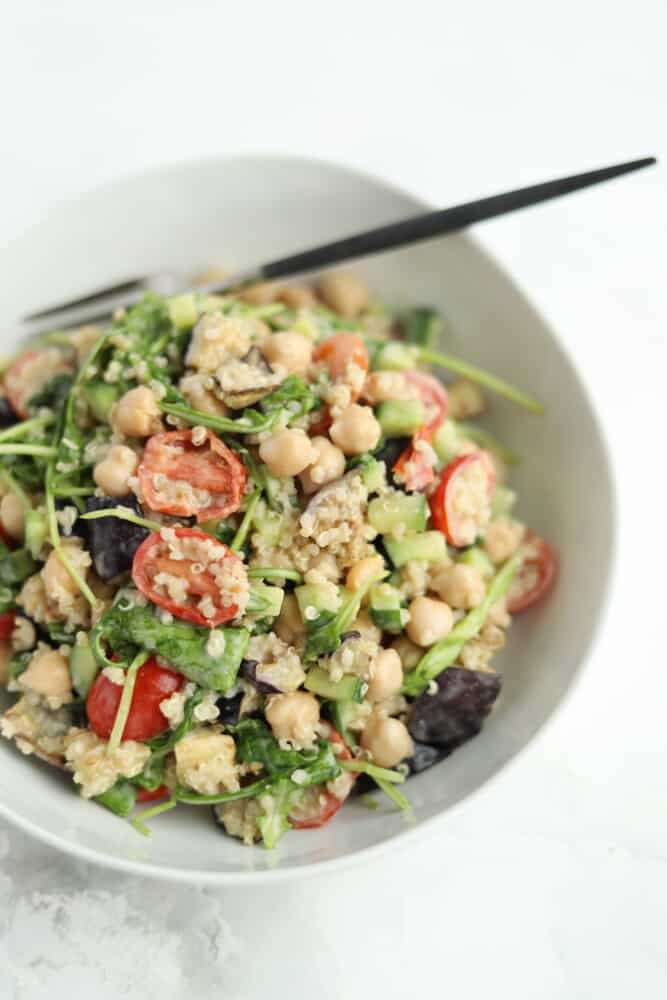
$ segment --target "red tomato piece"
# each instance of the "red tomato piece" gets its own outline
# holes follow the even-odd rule
[[[348,364],[352,363],[367,373],[369,366],[369,355],[362,338],[357,334],[344,332],[340,332],[329,337],[317,345],[313,353],[313,361],[322,362],[326,365],[333,380],[344,380]],[[351,402],[354,402],[360,395],[360,389],[352,393]]]
[[[481,450],[458,456],[442,471],[438,485],[429,500],[434,527],[445,535],[449,543],[458,547],[468,546],[474,542],[482,525],[488,517],[488,506],[495,484],[495,472],[489,455]]]
[[[138,788],[136,798],[136,802],[148,802],[164,798],[169,795],[169,790],[166,785],[161,785],[152,791],[142,788]]]
[[[512,615],[530,608],[544,597],[552,587],[558,574],[558,556],[556,550],[542,538],[529,530],[524,541],[526,555],[517,576],[511,584],[506,607]]]
[[[15,622],[15,612],[9,610],[8,612],[0,613],[0,640],[6,640],[11,638]]]
[[[321,827],[326,823],[336,814],[343,804],[349,792],[342,799],[329,791],[325,785],[315,785],[306,791],[301,802],[294,809],[290,817],[291,826],[295,829],[311,829]],[[340,734],[333,726],[329,726],[328,741],[336,744],[342,749],[337,756],[342,760],[350,760],[353,756]],[[356,778],[356,774],[350,774],[350,789]]]
[[[238,510],[241,504],[248,477],[247,470],[236,454],[211,430],[206,430],[206,436],[198,445],[193,442],[193,430],[179,430],[154,435],[147,442],[138,472],[141,490],[147,505],[153,510],[181,517],[195,516],[198,522],[222,518]],[[199,499],[194,491],[203,491],[209,499]]]
[[[8,368],[4,378],[4,386],[7,397],[16,414],[23,419],[28,418],[27,403],[47,381],[60,372],[70,371],[71,367],[56,348],[42,348],[24,351]]]
[[[123,740],[143,741],[157,736],[168,727],[168,722],[159,707],[161,701],[180,689],[184,681],[183,676],[175,671],[158,666],[156,659],[152,656],[138,669],[129,713],[122,736]],[[122,686],[114,683],[102,672],[95,679],[86,700],[86,710],[91,727],[100,738],[107,739],[111,734],[123,691]]]
[[[212,628],[236,617],[239,612],[239,602],[230,603],[230,595],[225,589],[225,583],[233,582],[239,591],[247,589],[247,571],[241,559],[221,542],[197,529],[178,527],[173,530],[183,558],[173,558],[169,544],[159,532],[149,535],[138,548],[133,559],[132,578],[139,590],[153,603],[165,609],[178,618]],[[183,601],[178,601],[171,597],[167,589],[156,577],[162,573],[185,580],[187,584]],[[198,603],[200,598],[210,597],[214,610],[210,616],[204,614]],[[221,587],[212,568],[219,569],[218,575],[224,579]],[[219,558],[211,558],[212,553],[219,553]]]
[[[405,486],[408,491],[422,490],[434,480],[435,474],[434,468],[418,445],[420,441],[430,445],[435,432],[445,419],[448,407],[448,399],[445,387],[434,377],[426,373],[414,370],[404,372],[405,379],[416,389],[425,409],[427,419],[414,435],[411,445],[400,455],[393,469],[394,474],[405,481]]]

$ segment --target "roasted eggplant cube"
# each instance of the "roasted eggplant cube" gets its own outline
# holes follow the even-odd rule
[[[109,580],[131,569],[133,557],[140,544],[150,533],[147,529],[118,518],[112,516],[87,521],[88,541],[95,571],[102,580]],[[92,511],[115,507],[127,507],[142,517],[144,512],[133,494],[123,498],[99,497],[88,497],[86,501],[87,510]]]
[[[236,725],[240,718],[241,705],[244,697],[244,692],[240,690],[237,694],[226,698],[222,697],[217,699],[216,704],[219,711],[219,715],[217,721],[225,725]]]
[[[488,716],[501,688],[501,678],[498,674],[451,667],[444,670],[437,679],[438,690],[433,694],[425,692],[416,699],[411,709],[408,726],[411,735],[416,741],[450,751],[473,737],[481,730],[484,719]]]
[[[0,396],[0,428],[6,428],[11,426],[19,421],[19,418],[8,400],[5,396]]]
[[[446,757],[449,752],[438,747],[413,740],[414,750],[413,755],[404,762],[408,766],[411,775],[420,773],[426,770]]]

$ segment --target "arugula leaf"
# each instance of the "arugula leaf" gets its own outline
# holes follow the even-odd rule
[[[106,613],[90,633],[91,650],[101,665],[120,665],[109,661],[103,647],[104,641],[127,663],[131,658],[132,649],[138,647],[161,656],[186,677],[205,688],[223,692],[233,687],[249,638],[248,630],[242,628],[222,627],[213,630],[177,620],[167,624],[161,623],[153,606],[129,607],[121,599]],[[224,651],[212,657],[206,647],[214,630],[224,637]]]
[[[126,817],[130,814],[136,803],[136,788],[128,780],[120,779],[109,789],[100,795],[94,797],[96,801],[117,815],[122,817]]]
[[[292,828],[288,818],[294,805],[302,793],[301,787],[287,778],[282,778],[272,784],[269,791],[261,797],[262,814],[256,820],[264,845],[268,849],[273,849],[284,833]]]
[[[168,731],[155,738],[144,741],[153,751],[152,759],[162,758],[195,726],[193,715],[195,707],[202,701],[203,691],[199,688],[188,700],[185,705],[183,718],[179,724],[174,730]]]
[[[307,779],[301,782],[302,786],[322,783],[337,777],[341,769],[331,744],[325,740],[318,740],[314,747],[302,750],[283,750],[268,728],[262,720],[249,718],[226,728],[234,735],[237,746],[237,758],[244,763],[261,763],[271,776],[287,776],[297,769],[305,772]]]
[[[73,376],[68,373],[60,373],[51,379],[34,395],[28,400],[26,405],[29,412],[37,412],[42,406],[59,411],[73,386]]]

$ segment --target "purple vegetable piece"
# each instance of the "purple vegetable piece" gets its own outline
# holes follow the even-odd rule
[[[483,722],[490,712],[501,687],[501,677],[497,674],[452,667],[444,670],[437,679],[438,690],[435,694],[422,693],[413,704],[408,723],[410,733],[414,740],[450,751],[476,735],[481,730]]]
[[[423,743],[414,740],[414,751],[412,756],[405,761],[410,770],[410,775],[421,773],[440,761],[447,756],[447,752],[439,747]]]
[[[131,568],[134,555],[140,544],[150,533],[147,529],[116,517],[106,517],[85,522],[94,568],[100,578],[106,581]],[[86,511],[92,511],[122,506],[130,509],[140,516],[145,515],[134,494],[119,498],[90,496],[86,498]]]
[[[256,687],[264,694],[282,693],[280,688],[271,683],[270,677],[262,675],[262,665],[258,661],[245,659],[241,664],[241,675]]]

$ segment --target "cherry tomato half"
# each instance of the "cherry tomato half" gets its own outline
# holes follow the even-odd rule
[[[132,578],[139,590],[152,602],[179,618],[212,628],[236,617],[239,611],[239,604],[230,602],[230,595],[222,590],[211,569],[211,565],[224,568],[226,574],[242,587],[247,583],[247,571],[241,559],[222,543],[201,531],[192,528],[178,527],[173,529],[181,558],[173,558],[169,544],[160,533],[152,533],[139,546],[133,558]],[[166,587],[155,579],[161,573],[181,578],[187,582],[184,600],[179,601],[170,596]],[[214,610],[211,616],[206,616],[198,606],[200,599],[210,597]],[[212,552],[220,558],[210,558]]]
[[[329,791],[326,785],[315,785],[305,791],[300,803],[295,806],[289,818],[291,825],[294,829],[311,829],[321,827],[333,817],[341,807],[350,791],[341,799]],[[341,751],[336,755],[343,760],[350,760],[352,756],[348,747],[339,733],[333,726],[329,726],[328,741],[341,747]],[[350,790],[357,776],[350,773]]]
[[[516,614],[531,607],[545,596],[554,584],[558,570],[558,556],[555,549],[541,537],[529,531],[524,542],[526,554],[518,574],[510,586],[507,603],[507,608],[510,614]]]
[[[329,337],[317,345],[313,353],[313,361],[322,362],[326,365],[333,380],[344,380],[348,364],[352,363],[367,373],[369,366],[369,356],[362,338],[357,334],[344,332],[340,332]],[[360,388],[352,393],[351,402],[355,402],[361,392]]]
[[[43,386],[58,373],[70,371],[71,367],[60,352],[54,348],[40,348],[26,351],[19,355],[6,371],[4,379],[4,386],[7,397],[16,414],[23,419],[29,416],[26,406],[31,397]]]
[[[137,791],[136,800],[138,802],[148,802],[164,798],[169,795],[169,790],[166,785],[161,785],[152,791],[140,787]]]
[[[495,484],[495,473],[492,461],[485,451],[475,451],[457,457],[442,471],[438,485],[429,501],[434,527],[445,535],[450,544],[460,547],[472,544],[489,515],[489,503]]]
[[[413,436],[412,443],[399,457],[393,468],[393,472],[405,483],[405,487],[408,491],[423,490],[436,477],[433,465],[428,461],[423,451],[418,446],[419,442],[425,442],[430,445],[435,432],[446,417],[448,406],[448,399],[445,387],[434,377],[426,373],[414,370],[403,373],[407,381],[416,389],[425,409],[427,418],[425,422]]]
[[[14,628],[15,620],[15,612],[9,610],[8,612],[0,613],[0,640],[5,640],[10,639]]]
[[[153,510],[181,517],[195,516],[198,522],[222,518],[238,510],[241,504],[248,476],[246,468],[235,453],[209,429],[200,444],[193,443],[193,431],[188,429],[156,434],[148,440],[138,472],[141,490],[147,505]],[[198,498],[195,491],[202,491],[209,497],[204,500]]]
[[[175,671],[158,666],[156,659],[152,656],[137,671],[130,710],[121,739],[142,741],[155,737],[168,728],[168,722],[159,707],[161,701],[180,689],[184,681],[183,676]],[[100,738],[107,739],[112,731],[123,690],[122,686],[114,683],[102,672],[95,679],[86,699],[86,710],[91,727]]]

